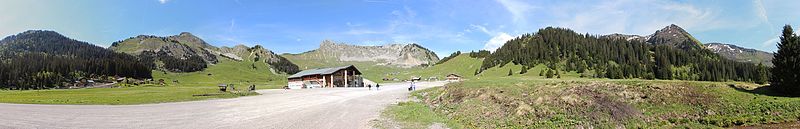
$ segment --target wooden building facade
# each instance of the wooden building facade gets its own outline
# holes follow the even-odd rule
[[[345,87],[364,87],[363,79],[362,74],[355,66],[351,65],[347,66],[329,68],[325,68],[305,70],[297,73],[288,77],[288,88],[292,89],[311,88],[322,88]]]

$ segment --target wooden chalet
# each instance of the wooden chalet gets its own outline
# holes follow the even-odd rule
[[[313,88],[322,88],[345,87],[364,87],[363,81],[362,74],[356,67],[352,65],[347,66],[327,68],[311,69],[302,71],[288,77],[288,87],[286,87],[290,89]]]

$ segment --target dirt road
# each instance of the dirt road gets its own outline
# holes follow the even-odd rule
[[[193,129],[210,128],[301,128],[305,129],[318,128],[338,128],[342,129],[363,128],[370,128],[369,121],[378,118],[381,110],[391,104],[404,99],[408,96],[407,83],[381,85],[381,91],[370,90],[363,88],[302,89],[298,90],[258,90],[262,95],[237,98],[186,102],[155,104],[114,106],[110,105],[41,105],[19,104],[0,104],[0,128],[142,128],[189,128]],[[445,82],[425,82],[418,84],[421,89],[430,87],[441,86]]]

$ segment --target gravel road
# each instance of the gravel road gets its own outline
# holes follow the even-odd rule
[[[278,89],[264,90],[258,90],[262,95],[243,97],[231,99],[222,99],[199,101],[136,105],[45,105],[23,104],[0,104],[0,128],[138,128],[189,128],[193,129],[210,128],[300,128],[305,129],[328,128],[344,129],[363,128],[371,128],[369,121],[378,118],[382,109],[391,104],[404,100],[408,97],[408,83],[383,84],[380,91],[370,90],[366,88],[342,88],[283,90]],[[423,82],[418,84],[420,89],[444,85],[446,82]]]

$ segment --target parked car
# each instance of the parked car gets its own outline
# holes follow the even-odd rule
[[[305,81],[303,85],[305,89],[306,88],[312,89],[315,88],[320,88],[322,87],[320,82],[318,81]]]

